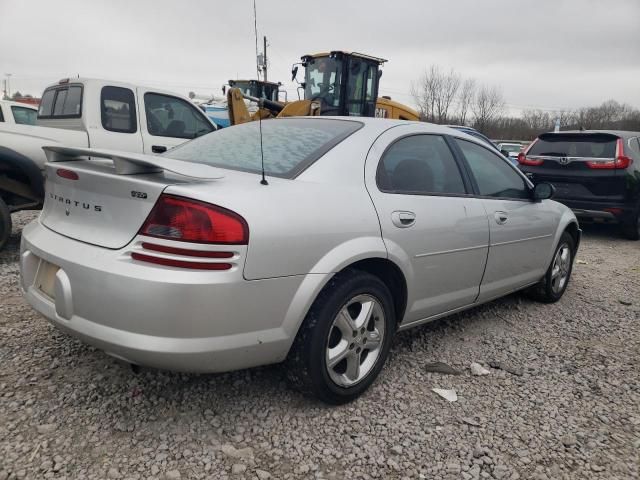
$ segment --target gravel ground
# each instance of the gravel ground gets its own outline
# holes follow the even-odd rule
[[[640,244],[619,239],[611,229],[587,229],[572,280],[563,300],[553,305],[541,305],[515,295],[397,336],[389,361],[377,383],[361,398],[350,405],[330,408],[287,390],[279,365],[219,375],[187,375],[144,369],[138,374],[102,353],[55,331],[24,302],[18,289],[18,231],[0,257],[0,478],[88,478],[175,479],[179,478],[252,479],[460,478],[533,479],[638,478],[640,458],[640,381],[638,357],[640,342]],[[426,372],[425,364],[441,361],[463,372],[460,376]],[[451,404],[431,391],[432,387],[456,389],[458,400]],[[468,365],[477,361],[491,372],[487,376],[472,376]],[[15,215],[17,230],[34,214]]]

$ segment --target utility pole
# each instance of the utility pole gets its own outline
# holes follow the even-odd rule
[[[5,74],[7,78],[5,82],[5,94],[9,100],[11,97],[10,82],[10,78],[12,75],[11,73],[7,73]]]
[[[267,68],[268,64],[267,57],[267,38],[265,35],[263,38],[264,43],[263,50],[263,67],[264,79],[265,83],[268,80],[267,75]]]
[[[3,81],[3,94],[2,98],[3,100],[7,100],[8,99],[7,94],[7,82],[5,78]]]

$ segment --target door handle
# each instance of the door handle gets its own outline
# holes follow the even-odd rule
[[[167,147],[165,146],[157,145],[153,145],[151,148],[152,152],[155,153],[159,153],[157,154],[163,153],[167,151]]]
[[[508,219],[508,215],[507,212],[499,211],[498,211],[494,213],[494,217],[497,224],[501,225],[506,223]]]
[[[396,227],[401,228],[405,228],[410,227],[415,224],[416,216],[415,212],[405,211],[394,211],[391,215],[392,222]]]

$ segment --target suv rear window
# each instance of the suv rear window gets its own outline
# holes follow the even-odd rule
[[[38,113],[38,118],[78,118],[81,116],[82,102],[82,86],[76,85],[61,87],[54,87],[44,92]]]
[[[273,119],[262,122],[262,141],[264,156],[264,168],[267,175],[285,178],[294,178],[329,150],[363,126],[361,122],[346,120],[320,119]],[[166,156],[177,159],[206,164],[218,167],[249,172],[261,173],[261,160],[260,147],[261,139],[259,122],[250,122],[212,133],[172,149]]]
[[[567,157],[606,158],[615,158],[617,137],[609,134],[588,134],[551,134],[541,135],[528,152],[527,155],[533,155]]]

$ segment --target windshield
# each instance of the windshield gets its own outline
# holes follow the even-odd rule
[[[298,119],[277,119],[262,121],[262,140],[264,156],[264,168],[267,175],[285,178],[293,178],[305,169],[337,144],[362,127],[362,122],[327,119]],[[261,169],[260,138],[259,122],[250,122],[218,131],[172,149],[166,156],[171,158],[205,164],[228,169],[259,173]]]
[[[233,81],[232,87],[240,89],[243,94],[259,98],[265,98],[274,101],[278,101],[278,89],[277,85],[265,84],[260,82],[250,81]]]
[[[321,99],[324,104],[333,107],[339,107],[340,97],[340,90],[342,63],[341,61],[327,57],[311,58],[307,63],[305,69],[305,99],[311,100],[316,99]]]
[[[508,152],[520,152],[522,147],[518,144],[501,144],[500,147],[501,150],[504,150]]]
[[[614,158],[616,155],[616,145],[617,137],[606,134],[551,134],[541,136],[532,146],[527,155],[535,155],[569,157],[602,158]]]

